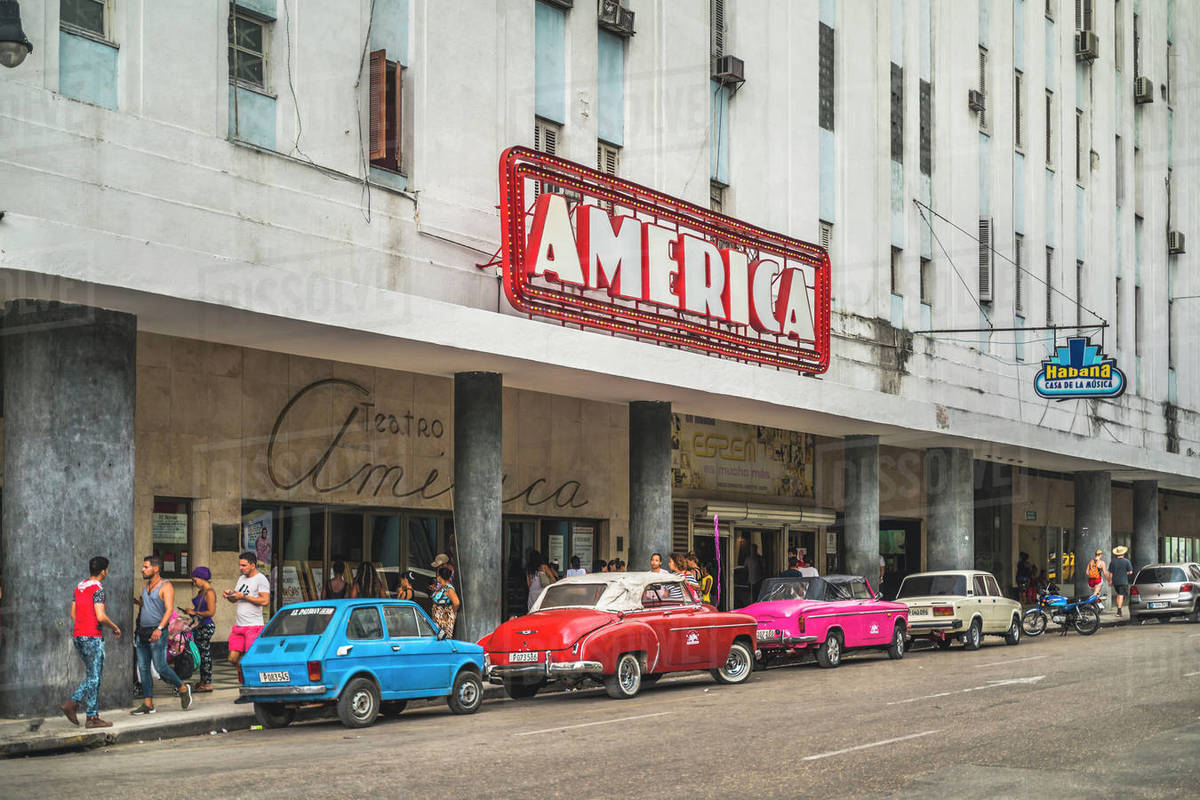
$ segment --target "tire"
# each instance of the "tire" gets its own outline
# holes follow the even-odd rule
[[[982,623],[978,618],[972,621],[967,631],[962,634],[962,639],[965,650],[974,651],[980,649],[982,642]]]
[[[390,716],[398,716],[402,714],[407,705],[407,700],[392,700],[381,702],[381,715]]]
[[[748,646],[742,642],[736,640],[731,646],[725,664],[711,671],[712,676],[719,684],[734,685],[742,683],[748,680],[753,670],[754,662],[753,654]]]
[[[272,729],[287,727],[295,720],[295,709],[272,703],[254,703],[254,713],[257,720],[263,727]]]
[[[816,654],[816,659],[821,668],[835,668],[839,666],[842,660],[843,650],[843,642],[841,634],[837,631],[830,631],[825,640],[819,647]]]
[[[903,658],[906,650],[906,644],[905,629],[903,625],[898,623],[894,627],[892,642],[886,651],[889,658],[895,660]]]
[[[1040,635],[1045,631],[1048,621],[1047,617],[1040,609],[1031,609],[1022,616],[1022,627],[1025,634],[1031,637],[1035,637]]]
[[[1077,632],[1085,636],[1094,634],[1100,628],[1100,619],[1099,614],[1093,606],[1080,606],[1076,611],[1074,622],[1074,627]]]
[[[337,704],[337,713],[343,724],[349,728],[361,728],[369,726],[376,720],[381,707],[378,689],[373,681],[364,677],[355,677],[348,682],[339,697]]]
[[[533,698],[544,684],[541,682],[531,683],[509,680],[503,682],[504,689],[510,698],[516,700],[521,700]]]
[[[1004,637],[1006,645],[1014,646],[1020,643],[1022,632],[1022,628],[1020,620],[1014,616],[1009,628]]]
[[[642,672],[640,659],[634,653],[624,653],[618,659],[614,673],[604,677],[604,686],[609,697],[616,699],[631,699],[637,695],[640,690],[642,682]]]
[[[946,650],[950,648],[953,643],[953,638],[945,637],[939,640],[936,640],[937,646],[940,650]]]
[[[1192,612],[1185,616],[1186,621],[1190,623],[1200,623],[1200,600],[1196,600],[1194,604]]]
[[[483,697],[483,689],[482,682],[478,674],[467,669],[462,669],[457,675],[447,700],[450,710],[455,714],[463,715],[475,713],[480,707]]]

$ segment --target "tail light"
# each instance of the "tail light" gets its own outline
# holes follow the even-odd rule
[[[804,634],[805,630],[805,619],[802,615],[797,618],[797,627],[799,634]]]
[[[934,616],[954,616],[954,608],[946,606],[938,607],[934,606],[932,610]]]
[[[318,683],[322,681],[322,669],[320,661],[308,661],[307,664],[308,676],[309,682]]]
[[[1138,589],[1137,586],[1133,586],[1130,590],[1131,595],[1136,596],[1140,594]]]
[[[1185,583],[1180,586],[1180,593],[1188,592],[1192,592],[1195,588],[1193,583]]]

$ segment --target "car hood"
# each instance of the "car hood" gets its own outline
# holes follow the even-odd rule
[[[521,616],[503,623],[490,635],[481,639],[479,643],[489,652],[504,652],[538,650],[557,650],[570,647],[584,635],[607,625],[614,624],[618,618],[618,614],[585,609],[551,609]]]

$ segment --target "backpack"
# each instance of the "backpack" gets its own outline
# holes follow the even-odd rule
[[[175,610],[168,623],[168,644],[167,653],[169,658],[173,659],[190,648],[187,647],[193,640],[189,619]]]
[[[1089,579],[1100,579],[1100,571],[1095,561],[1093,560],[1089,562],[1086,574]]]

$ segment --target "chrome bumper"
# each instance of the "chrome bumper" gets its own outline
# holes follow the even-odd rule
[[[602,674],[602,664],[597,661],[582,661],[548,662],[501,665],[488,665],[485,670],[485,678],[492,682],[501,682],[505,679],[547,679],[561,677],[567,678]]]
[[[329,689],[323,685],[296,686],[290,685],[272,686],[240,687],[239,698],[294,696],[302,697],[325,694]]]
[[[913,634],[919,631],[930,632],[952,630],[957,630],[961,628],[963,624],[961,619],[921,621],[914,622],[910,617],[908,625],[908,633]]]
[[[764,639],[758,640],[757,645],[759,649],[774,649],[782,647],[787,647],[812,643],[817,641],[816,635],[801,635],[799,636],[787,636],[771,639]]]

